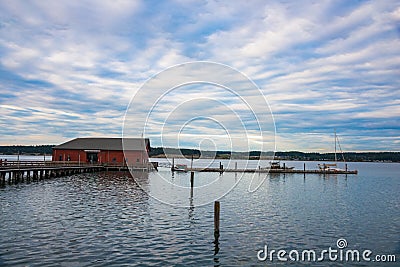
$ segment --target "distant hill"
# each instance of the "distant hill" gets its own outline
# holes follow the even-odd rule
[[[244,152],[216,151],[200,151],[196,149],[182,149],[172,148],[152,147],[149,156],[152,157],[165,157],[165,154],[178,157],[182,155],[188,158],[192,157],[197,158],[201,156],[206,157],[214,157],[220,159],[228,159],[232,158],[239,159],[258,159],[263,158],[268,159],[272,159],[273,152],[268,152],[252,151],[248,153]],[[372,162],[370,161],[389,162],[400,162],[400,152],[346,152],[344,155],[346,161]],[[316,161],[334,161],[334,153],[322,153],[310,152],[290,151],[288,152],[275,152],[275,159],[282,160]],[[52,149],[55,145],[18,146],[17,146],[0,146],[0,154],[7,155],[25,154],[34,155],[52,154]],[[337,154],[338,160],[341,160],[341,154]]]
[[[32,155],[43,155],[43,153],[48,154],[52,154],[52,148],[56,145],[38,145],[34,146],[0,146],[0,154],[7,155],[25,154]]]
[[[238,158],[236,159],[243,158],[258,159],[262,158],[271,159],[273,152],[265,152],[255,151],[247,152],[213,151],[201,151],[194,149],[182,149],[155,147],[157,148],[151,148],[149,155],[151,157],[165,157],[165,153],[169,155],[182,155],[188,158],[192,156],[196,158],[203,154],[203,157],[212,156],[221,159]],[[346,161],[370,162],[374,161],[387,162],[400,162],[400,152],[346,152],[344,155]],[[315,161],[334,161],[334,153],[322,153],[310,152],[290,151],[288,152],[276,152],[274,159],[281,160]],[[342,154],[337,154],[338,160],[342,160]]]
[[[400,162],[400,152],[345,152],[344,157],[346,161],[361,162],[381,161],[392,162]],[[334,161],[334,153],[307,153],[295,151],[290,152],[276,152],[275,157],[282,159],[290,160],[313,161]],[[342,161],[342,154],[337,154],[338,161]]]

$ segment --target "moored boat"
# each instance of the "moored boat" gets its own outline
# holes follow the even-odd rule
[[[334,163],[328,163],[318,164],[318,166],[321,171],[334,173],[337,172],[346,172],[348,171],[346,162],[344,156],[344,154],[341,147],[338,136],[337,137],[336,130],[334,132]],[[338,163],[337,156],[337,144],[339,147],[340,151],[342,155],[343,163],[344,163],[346,168],[344,169],[338,168],[338,166],[337,161]]]
[[[173,169],[175,171],[180,171],[185,172],[189,171],[187,169],[187,165],[183,164],[176,164]]]
[[[272,161],[268,163],[270,164],[270,166],[265,168],[260,168],[263,169],[280,170],[290,170],[294,169],[294,167],[290,167],[286,166],[285,162],[282,167],[279,161]]]
[[[294,167],[288,167],[284,164],[285,165],[281,166],[279,161],[274,161],[276,162],[272,161],[274,162],[270,162],[270,168],[273,169],[294,169]]]

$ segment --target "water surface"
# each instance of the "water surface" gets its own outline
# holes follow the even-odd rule
[[[310,249],[321,250],[336,246],[337,238],[346,238],[349,248],[362,250],[368,249],[377,254],[395,254],[400,261],[400,180],[399,176],[400,164],[392,163],[351,163],[351,168],[360,170],[358,175],[325,175],[279,174],[258,177],[266,180],[254,194],[247,191],[252,174],[244,174],[237,186],[228,194],[221,198],[221,234],[218,254],[214,256],[215,250],[213,228],[213,203],[200,206],[196,206],[196,199],[205,199],[197,193],[176,197],[173,187],[160,190],[154,182],[160,173],[176,184],[189,184],[190,173],[171,174],[168,168],[161,168],[160,172],[133,178],[125,173],[94,173],[77,175],[26,184],[8,185],[0,190],[0,266],[263,266],[284,265],[279,262],[260,262],[257,258],[257,252],[267,244],[270,249]],[[187,208],[175,207],[162,203],[147,195],[134,180],[147,180],[148,190],[168,195],[167,199],[187,199]],[[236,173],[195,173],[196,185],[206,181],[221,181],[222,185],[238,178]],[[343,266],[343,263],[326,261],[312,264],[318,266]],[[396,266],[395,263],[362,263],[358,266]],[[290,166],[303,167],[303,162],[286,162]],[[306,262],[291,262],[292,266],[311,265]],[[307,166],[315,167],[317,163],[307,162]]]

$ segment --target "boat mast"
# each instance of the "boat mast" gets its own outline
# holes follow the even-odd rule
[[[343,162],[346,163],[345,156],[344,158],[344,153],[341,147],[341,145],[338,137],[336,136],[337,141],[340,151],[342,155]]]
[[[335,144],[334,148],[334,152],[335,164],[337,162],[337,158],[336,151],[337,150],[336,147],[336,139],[337,141],[336,133],[336,129],[334,129],[334,144]]]

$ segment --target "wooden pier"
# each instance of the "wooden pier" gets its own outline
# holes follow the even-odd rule
[[[279,161],[270,161],[270,167],[264,168],[259,167],[254,169],[244,168],[238,168],[238,164],[235,161],[235,168],[224,168],[223,162],[219,162],[219,168],[211,168],[207,167],[203,168],[193,168],[193,157],[192,155],[191,164],[189,168],[186,164],[179,164],[175,165],[174,157],[172,160],[171,171],[174,172],[191,172],[191,176],[195,172],[217,172],[221,173],[225,172],[246,173],[280,173],[284,174],[288,173],[297,174],[358,174],[358,170],[349,170],[347,164],[345,164],[345,169],[331,168],[332,167],[336,167],[336,164],[318,164],[319,169],[306,169],[306,163],[303,164],[303,169],[294,169],[294,167],[287,167],[285,162],[282,167]]]
[[[103,166],[96,165],[74,166],[37,166],[33,165],[29,166],[12,166],[10,165],[6,167],[4,166],[0,167],[0,186],[4,186],[8,183],[9,184],[16,184],[21,182],[25,182],[37,181],[52,178],[71,175],[75,174],[84,173],[96,172],[104,170]]]
[[[226,172],[249,173],[279,173],[286,174],[290,173],[295,174],[356,174],[359,172],[356,170],[327,170],[315,169],[311,170],[307,169],[266,169],[262,168],[256,169],[237,169],[211,168],[188,168],[184,171],[191,172],[221,172],[219,173]],[[173,171],[181,171],[183,170],[178,170],[174,169]]]
[[[129,169],[127,165],[115,164],[93,164],[71,161],[3,161],[0,166],[0,186],[4,186],[7,184],[16,184],[21,182],[25,182],[37,181],[52,178],[66,176],[83,173],[90,173],[104,171],[127,171],[131,170],[140,171],[146,171],[157,170],[157,164],[153,164],[140,168],[130,167]]]

